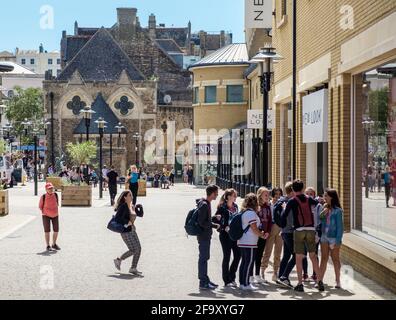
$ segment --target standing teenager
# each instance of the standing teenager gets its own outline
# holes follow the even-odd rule
[[[265,236],[264,239],[260,237],[258,238],[257,247],[257,252],[255,260],[255,272],[251,282],[262,283],[266,281],[264,275],[260,275],[261,265],[264,252],[267,244],[266,243],[270,234],[273,223],[272,222],[272,217],[270,201],[270,193],[268,189],[264,187],[262,187],[258,190],[257,195],[259,207],[258,214],[260,221],[259,230],[264,233]]]
[[[46,194],[42,195],[40,199],[39,206],[40,211],[41,209],[44,229],[45,235],[46,246],[47,251],[60,250],[60,248],[57,244],[58,235],[59,231],[59,210],[58,212],[59,203],[58,196],[54,190],[54,186],[50,183],[45,184]],[[53,231],[52,246],[50,246],[50,241],[51,223]]]
[[[141,253],[141,245],[136,230],[135,223],[137,215],[136,215],[134,206],[133,205],[133,198],[131,191],[127,190],[122,193],[118,199],[115,209],[116,213],[115,217],[116,221],[124,226],[124,231],[121,236],[128,249],[121,257],[115,259],[114,263],[117,270],[121,270],[121,262],[132,256],[133,256],[132,264],[129,273],[136,275],[140,275],[142,274],[137,268]]]
[[[202,230],[202,231],[197,237],[199,248],[198,271],[198,277],[200,281],[199,286],[200,290],[214,290],[219,286],[210,281],[208,274],[208,261],[210,258],[210,249],[212,234],[212,228],[219,229],[220,225],[212,222],[211,206],[211,202],[217,199],[219,190],[218,186],[213,185],[206,187],[206,198],[197,201],[198,211],[198,223]]]
[[[320,217],[322,222],[321,251],[320,275],[318,280],[323,281],[327,266],[329,255],[331,256],[333,262],[336,280],[336,288],[341,289],[340,272],[341,268],[340,255],[340,250],[342,242],[343,232],[343,211],[341,207],[337,191],[333,189],[327,189],[324,195],[325,201],[325,205]]]
[[[221,244],[223,253],[222,270],[222,276],[225,287],[230,287],[237,286],[236,281],[236,274],[240,260],[240,249],[238,248],[237,241],[233,241],[229,236],[229,224],[232,219],[238,212],[238,205],[236,204],[237,192],[233,189],[227,189],[221,198],[213,221],[220,224],[219,233],[219,237]],[[231,251],[233,255],[233,260],[230,266]]]
[[[248,291],[258,290],[250,282],[250,278],[253,274],[253,269],[255,262],[257,251],[257,245],[259,237],[265,240],[264,233],[259,230],[260,220],[257,214],[259,207],[257,196],[251,192],[245,198],[242,207],[242,229],[246,231],[238,242],[238,246],[241,251],[241,263],[239,271],[239,275],[240,289]]]
[[[127,178],[129,182],[129,189],[132,193],[133,199],[133,205],[136,205],[137,201],[138,192],[139,186],[138,182],[139,180],[139,175],[138,170],[136,165],[132,165]]]

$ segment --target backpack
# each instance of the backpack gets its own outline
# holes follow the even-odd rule
[[[298,205],[298,212],[297,216],[299,225],[301,227],[313,227],[314,225],[314,219],[310,204],[309,205],[309,200],[306,196],[306,201],[304,204],[297,196],[293,198],[297,201]]]
[[[285,225],[282,224],[282,220],[281,217],[283,209],[282,206],[286,201],[285,201],[281,199],[274,205],[273,213],[273,217],[275,224],[279,226],[281,228],[285,228]]]
[[[247,211],[242,211],[233,217],[230,222],[229,227],[230,228],[228,233],[231,240],[236,241],[240,240],[243,236],[248,230],[249,230],[250,226],[249,224],[244,230],[242,220],[243,214]]]
[[[59,207],[59,200],[58,195],[55,191],[54,195],[55,193],[56,200]],[[46,196],[46,194],[45,194],[41,197],[43,197],[43,208],[44,208]]]
[[[199,226],[198,219],[199,210],[200,210],[202,206],[202,202],[198,204],[197,208],[190,210],[187,215],[185,222],[185,226],[184,227],[187,234],[188,235],[192,236],[196,236],[200,235],[203,231],[203,229]]]

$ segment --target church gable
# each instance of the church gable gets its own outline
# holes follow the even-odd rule
[[[101,28],[88,42],[65,68],[58,77],[58,80],[65,80],[67,81],[71,79],[76,70],[78,70],[82,78],[86,81],[108,81],[117,82],[119,79],[124,69],[130,79],[139,81],[145,79],[143,75],[132,62],[128,56],[105,28]]]

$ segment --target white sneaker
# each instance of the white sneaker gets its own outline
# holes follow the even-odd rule
[[[253,283],[260,284],[266,283],[265,279],[264,279],[260,276],[255,276],[255,282]]]
[[[114,264],[116,268],[116,269],[120,271],[121,269],[121,264],[122,260],[121,260],[117,258],[118,259],[114,259]]]
[[[235,281],[230,284],[232,287],[238,287],[237,283]]]
[[[256,281],[257,281],[255,276],[251,276],[249,279],[249,282],[252,283],[256,283]]]
[[[249,286],[242,286],[241,289],[245,291],[255,291],[259,289],[251,284],[247,285]]]
[[[129,270],[129,274],[130,272],[131,274],[139,276],[142,275],[142,272],[138,271],[136,268],[132,268]]]

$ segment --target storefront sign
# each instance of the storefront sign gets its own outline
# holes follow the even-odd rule
[[[263,111],[261,110],[248,110],[248,115],[247,120],[248,118],[248,123],[247,125],[248,129],[263,129]],[[275,114],[274,110],[268,110],[268,114],[267,121],[268,130],[272,130],[275,129]]]
[[[195,154],[198,156],[208,156],[217,155],[218,151],[217,150],[217,144],[198,144],[196,145],[195,146]]]
[[[328,142],[328,89],[324,89],[303,97],[303,143],[315,143]]]
[[[272,6],[273,0],[245,0],[245,29],[255,29],[253,28],[261,29],[272,29],[272,18],[273,20],[272,11]]]

